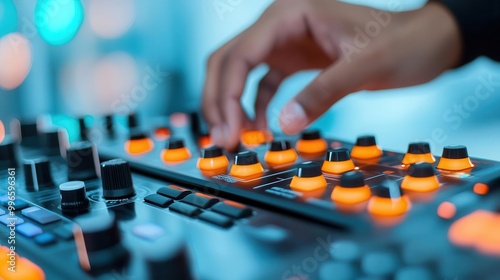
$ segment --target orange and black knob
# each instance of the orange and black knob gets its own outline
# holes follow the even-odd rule
[[[368,200],[371,196],[371,192],[369,186],[365,184],[364,176],[361,172],[355,171],[350,171],[343,174],[340,179],[339,185],[335,186],[332,192],[331,197],[332,200],[338,203],[349,204],[355,204],[363,202]]]
[[[404,157],[402,161],[403,164],[408,165],[413,164],[419,162],[426,162],[431,163],[431,164],[435,162],[435,157],[431,154],[430,147],[429,143],[425,142],[414,142],[416,143],[411,143],[409,144],[407,152]]]
[[[435,173],[434,167],[431,163],[425,162],[419,162],[409,166],[408,173],[404,178],[401,184],[402,189],[409,191],[418,192],[427,192],[435,190],[439,187],[439,182]]]
[[[354,170],[355,166],[350,156],[350,151],[345,148],[337,148],[333,149],[328,150],[324,161],[322,167],[322,171],[327,173],[334,174],[340,174],[344,173],[348,171]]]
[[[224,154],[222,148],[217,146],[214,146],[203,149],[201,153],[201,157],[198,159],[197,166],[201,171],[216,172],[219,174],[226,172],[229,162],[227,158]]]
[[[351,157],[357,159],[371,159],[381,157],[383,153],[381,149],[377,144],[374,136],[370,135],[358,137],[356,143],[353,147],[351,153]]]
[[[234,163],[231,168],[230,173],[232,176],[243,179],[247,179],[254,178],[259,176],[263,173],[264,169],[259,161],[256,153],[252,151],[244,151],[238,153],[235,157]]]
[[[265,160],[268,165],[272,167],[284,166],[289,165],[294,163],[298,156],[294,149],[291,146],[290,142],[282,140],[283,141],[273,141],[270,146],[269,150],[265,153]]]
[[[372,196],[369,201],[368,206],[368,211],[372,214],[376,216],[398,216],[403,214],[407,212],[409,208],[410,204],[408,198],[404,195],[402,190],[397,182],[389,180],[386,180],[381,184],[371,189],[372,193]]]
[[[442,156],[438,164],[437,168],[442,170],[451,171],[461,171],[473,168],[474,166],[470,160],[467,150],[466,146],[460,145],[454,145],[452,146],[448,146],[444,147]]]
[[[297,141],[296,148],[299,153],[303,156],[308,157],[318,157],[323,155],[327,148],[327,142],[323,139],[321,137],[319,130],[307,130],[302,133],[301,139]]]
[[[126,152],[132,155],[138,155],[146,153],[152,150],[154,146],[154,144],[152,140],[144,133],[139,131],[133,131],[130,135],[129,140],[125,142],[125,148]]]
[[[303,192],[307,192],[314,191],[326,188],[327,184],[326,180],[321,170],[321,164],[314,162],[305,162],[299,166],[297,173],[292,179],[289,187],[293,190]]]
[[[183,161],[189,159],[191,155],[190,151],[185,147],[184,142],[182,139],[171,137],[166,142],[165,147],[162,152],[161,155],[163,161],[169,163],[173,163]]]

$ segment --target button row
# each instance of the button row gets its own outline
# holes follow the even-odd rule
[[[172,211],[190,217],[195,217],[215,225],[225,228],[232,226],[234,222],[233,219],[239,219],[246,218],[252,215],[252,211],[251,209],[240,204],[228,201],[224,202],[220,202],[219,199],[198,193],[193,193],[190,191],[173,185],[158,189],[156,194],[152,194],[144,198],[146,203],[162,208],[168,208]]]

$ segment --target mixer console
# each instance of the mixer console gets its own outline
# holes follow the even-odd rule
[[[70,129],[59,126],[55,118],[47,124],[12,121],[11,134],[0,145],[0,232],[0,279],[341,279],[497,279],[500,274],[500,199],[500,162],[469,157],[466,146],[446,146],[439,156],[434,156],[427,142],[410,143],[406,154],[382,150],[372,135],[361,136],[352,142],[324,138],[318,130],[308,130],[297,136],[274,135],[267,131],[249,130],[243,132],[238,150],[230,152],[211,145],[209,136],[203,132],[203,124],[196,115],[175,114],[167,118],[139,119],[137,115],[97,117],[92,125],[82,119],[75,119],[79,139],[71,141]]]

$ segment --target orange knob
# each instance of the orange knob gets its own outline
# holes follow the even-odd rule
[[[299,153],[303,156],[308,158],[319,157],[323,155],[327,148],[327,142],[321,138],[320,132],[317,130],[309,130],[302,133],[301,139],[297,141],[296,148]]]
[[[213,174],[218,173],[216,174],[221,174],[226,172],[229,162],[227,158],[223,153],[222,148],[215,146],[213,146],[202,150],[201,157],[198,159],[197,166],[201,171],[207,171]]]
[[[322,171],[327,173],[336,174],[340,174],[344,173],[348,171],[354,170],[355,166],[350,156],[349,150],[345,148],[337,148],[328,150],[327,154],[322,166]]]
[[[410,204],[408,198],[404,196],[400,187],[396,182],[392,181],[385,181],[384,183],[372,189],[373,196],[370,199],[368,205],[368,211],[372,214],[376,216],[399,216],[407,212],[409,208]]]
[[[413,164],[419,162],[425,162],[432,163],[436,162],[434,157],[431,153],[429,144],[425,142],[417,142],[415,143],[410,143],[408,149],[408,150],[404,157],[402,161],[403,164],[408,165]]]
[[[454,146],[448,146],[444,147],[442,156],[438,164],[437,168],[442,170],[449,171],[462,171],[473,168],[474,166],[470,160],[468,156],[467,147],[460,145]]]
[[[210,136],[207,134],[203,134],[205,135],[201,135],[198,139],[198,144],[200,148],[207,148],[211,146],[212,144],[212,142]]]
[[[235,157],[235,161],[230,170],[230,175],[239,178],[244,179],[248,179],[255,178],[261,175],[264,170],[261,164],[258,160],[256,152],[251,151],[246,151],[238,153]]]
[[[189,159],[191,155],[190,151],[184,146],[184,144],[183,140],[175,138],[170,138],[170,139],[166,141],[166,145],[161,154],[161,157],[163,161],[169,163],[173,163],[183,161]]]
[[[418,192],[428,192],[436,190],[439,186],[439,182],[436,175],[432,164],[425,162],[420,162],[409,166],[408,173],[404,178],[401,184],[402,189],[409,191]]]
[[[159,141],[163,141],[169,138],[171,134],[170,129],[166,127],[158,127],[154,132],[154,134],[155,140]]]
[[[29,260],[20,256],[14,252],[11,252],[9,248],[4,246],[0,246],[0,279],[11,280],[42,280],[46,279],[44,271],[37,265]],[[9,266],[10,267],[14,267],[14,271],[9,270]],[[15,265],[10,266],[10,260]]]
[[[136,132],[131,134],[129,139],[125,144],[125,151],[132,155],[138,155],[150,152],[153,149],[154,145],[153,141],[147,137],[144,133],[140,132]]]
[[[364,178],[361,172],[354,171],[350,171],[343,174],[340,179],[339,185],[335,186],[331,195],[332,200],[338,203],[349,204],[355,204],[360,203],[366,201],[370,198],[371,194],[370,188],[365,183]]]
[[[357,139],[356,145],[353,146],[351,153],[351,157],[355,158],[356,159],[371,159],[381,157],[383,153],[380,147],[377,146],[376,141],[374,136],[362,136]]]
[[[298,169],[297,175],[293,177],[289,187],[293,190],[303,192],[309,192],[318,190],[326,188],[327,184],[326,180],[321,171],[321,165],[315,162],[306,162],[301,165]]]
[[[290,143],[287,141],[273,141],[271,144],[270,149],[266,152],[265,156],[265,160],[268,165],[272,167],[284,166],[289,165],[294,163],[297,158],[297,154],[291,147]]]
[[[247,146],[253,147],[254,146],[258,146],[272,140],[272,135],[271,133],[267,131],[257,130],[247,130],[242,133],[242,134],[240,138],[241,143]]]

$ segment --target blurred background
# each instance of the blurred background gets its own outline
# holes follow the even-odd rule
[[[195,111],[199,108],[207,58],[210,53],[251,24],[273,2],[269,0],[150,0],[146,1],[130,0],[0,0],[0,142],[9,129],[7,125],[12,117],[30,120],[42,114],[79,117],[86,115],[95,116],[136,112],[143,117]],[[440,155],[442,146],[450,144],[466,144],[472,156],[500,160],[500,151],[497,147],[499,133],[500,64],[485,58],[480,58],[466,66],[446,72],[432,82],[414,87],[384,91],[355,93],[342,100],[313,125],[329,136],[351,141],[361,134],[375,134],[383,148],[404,152],[409,141],[425,140],[430,142],[433,153]],[[272,130],[279,130],[276,119],[283,104],[303,88],[318,73],[311,71],[297,74],[284,82],[270,105],[268,112],[269,125]],[[409,0],[357,0],[348,2],[366,5],[381,9],[409,10],[421,7],[427,1]],[[254,70],[250,76],[242,102],[250,115],[257,83],[267,70],[264,65]]]

